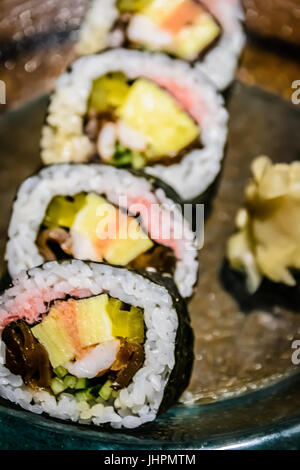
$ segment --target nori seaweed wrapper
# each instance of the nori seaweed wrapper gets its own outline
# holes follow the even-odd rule
[[[7,289],[11,286],[12,280],[12,279],[8,271],[5,271],[2,276],[1,274],[0,281],[0,295],[2,295],[6,289]]]
[[[165,182],[159,178],[155,176],[146,173],[142,170],[138,170],[127,168],[118,168],[119,170],[126,171],[139,178],[143,178],[151,184],[151,188],[153,193],[156,189],[162,189],[165,193],[165,194],[169,199],[173,200],[175,204],[182,205],[186,202],[182,200],[177,192],[170,186]],[[40,165],[33,173],[29,175],[26,179],[33,177],[39,174],[43,169],[47,168],[47,166]],[[79,165],[75,162],[59,162],[49,166],[70,165],[74,166]],[[103,165],[103,163],[99,162],[88,162],[84,165]],[[17,197],[20,188],[23,183],[22,181],[17,188],[16,194],[14,200],[15,201]],[[80,164],[84,163],[79,163]]]
[[[173,200],[175,204],[182,205],[186,202],[182,200],[177,192],[165,182],[159,178],[157,177],[144,172],[144,170],[139,170],[124,168],[121,169],[126,170],[128,171],[135,176],[143,178],[148,181],[151,185],[153,192],[157,189],[162,189],[165,193],[165,194],[169,199]]]
[[[241,310],[248,312],[255,310],[260,310],[269,312],[273,310],[274,306],[290,311],[300,313],[300,307],[299,303],[300,293],[300,270],[292,270],[293,277],[295,278],[296,284],[291,286],[279,282],[275,282],[265,277],[264,277],[260,286],[254,293],[250,293],[247,288],[246,278],[245,274],[232,268],[228,260],[224,258],[220,273],[220,281],[224,289],[235,299]]]
[[[139,274],[147,278],[151,281],[162,286],[167,290],[173,301],[173,305],[176,311],[178,318],[178,327],[175,342],[175,364],[165,388],[163,399],[159,408],[158,415],[163,413],[178,401],[180,397],[188,386],[191,377],[194,358],[194,334],[192,329],[186,301],[181,297],[173,280],[169,277],[160,275],[154,272],[138,271]]]
[[[172,299],[174,307],[176,311],[178,319],[178,326],[175,341],[175,364],[168,381],[165,387],[163,399],[160,405],[157,415],[163,414],[173,405],[177,403],[180,397],[188,386],[191,377],[194,359],[194,336],[187,307],[187,303],[185,299],[181,297],[176,285],[171,277],[162,275],[151,271],[127,269],[122,266],[113,266],[116,268],[133,272],[142,276],[154,283],[165,288]],[[7,272],[0,280],[0,294],[10,286],[12,280]],[[108,263],[104,262],[83,261],[88,264],[90,263],[110,266]],[[59,264],[65,262],[62,260],[56,262]]]
[[[197,219],[196,214],[196,205],[192,204],[192,210],[191,214],[185,214],[184,209],[184,202],[180,197],[176,191],[165,182],[156,176],[150,175],[141,170],[137,170],[125,168],[119,168],[118,170],[132,174],[134,177],[144,179],[150,186],[149,192],[153,193],[158,189],[162,189],[166,197],[173,202],[176,208],[187,222],[192,232],[196,233],[196,229],[193,225]],[[25,182],[30,178],[37,176],[46,168],[63,166],[67,165],[72,167],[79,165],[75,162],[61,162],[46,166],[42,166],[36,171],[26,178]],[[9,271],[4,273],[0,278],[0,294],[7,288],[12,280]],[[17,200],[20,189],[24,183],[24,180],[17,189],[14,199],[13,205]],[[93,162],[88,162],[84,166],[95,165]],[[14,206],[12,205],[11,213],[13,213]],[[66,255],[65,259],[69,259],[70,257]],[[59,190],[56,195],[60,195]],[[105,195],[105,200],[109,200]],[[104,164],[99,163],[100,167]],[[86,193],[90,192],[88,189]],[[195,281],[196,284],[197,279]]]

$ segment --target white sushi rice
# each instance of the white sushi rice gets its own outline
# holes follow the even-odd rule
[[[8,232],[8,240],[5,257],[8,262],[9,272],[13,278],[21,271],[30,269],[43,263],[44,261],[35,242],[47,208],[54,196],[61,195],[73,196],[81,192],[95,192],[103,196],[113,204],[118,205],[124,196],[128,199],[123,201],[131,211],[139,210],[138,206],[132,206],[131,199],[138,199],[158,205],[162,214],[162,220],[171,224],[170,236],[179,236],[176,240],[177,251],[176,255],[177,259],[174,279],[182,296],[189,297],[192,293],[194,284],[196,283],[198,266],[197,257],[197,250],[195,236],[191,230],[188,222],[184,220],[180,210],[161,188],[153,190],[151,183],[144,178],[135,176],[126,170],[121,170],[110,166],[94,164],[87,165],[81,164],[61,164],[46,167],[36,175],[28,179],[21,185],[13,206],[13,210]]]
[[[93,80],[109,72],[122,71],[131,79],[145,77],[159,83],[162,79],[195,98],[190,105],[195,116],[200,116],[199,123],[201,130],[201,140],[203,147],[188,152],[181,162],[168,166],[158,164],[144,169],[147,173],[159,177],[176,190],[183,200],[190,200],[202,194],[213,182],[220,171],[227,135],[228,114],[224,107],[223,99],[207,79],[198,71],[191,69],[189,65],[179,60],[173,60],[162,54],[156,54],[120,49],[115,49],[96,56],[83,57],[75,62],[71,72],[63,75],[58,81],[56,89],[52,96],[46,125],[43,129],[41,142],[42,152],[42,158],[45,164],[70,161],[81,162],[87,161],[92,151],[92,145],[87,136],[83,134],[84,115],[87,113],[88,99],[92,86]]]
[[[116,0],[92,0],[85,19],[80,29],[79,40],[76,48],[79,55],[84,55],[96,53],[111,46],[113,38],[110,32],[113,25],[117,19],[119,13],[116,4]],[[123,36],[120,41],[123,42]]]
[[[243,12],[240,0],[200,0],[216,18],[222,26],[222,35],[218,43],[208,51],[203,60],[199,60],[196,64],[197,69],[205,73],[213,82],[219,90],[224,90],[233,80],[240,55],[245,43],[245,35],[242,28]],[[79,40],[77,46],[77,51],[79,55],[93,54],[102,51],[103,49],[117,47],[121,46],[125,39],[123,34],[119,29],[113,28],[119,16],[118,10],[116,7],[116,0],[92,0],[91,4],[79,34]],[[155,45],[158,35],[162,42],[164,37],[169,34],[165,32],[152,31],[152,28],[144,26],[143,36],[149,35],[148,41]],[[131,32],[135,36],[135,30]]]
[[[214,83],[219,90],[225,90],[230,84],[234,78],[241,52],[245,44],[246,38],[243,30],[242,23],[244,16],[240,0],[209,0],[201,0],[215,16],[222,26],[223,33],[217,45],[210,50],[205,56],[203,61],[196,63],[196,69],[204,73],[208,76],[210,80]]]
[[[175,341],[178,324],[178,317],[172,303],[172,299],[167,290],[139,275],[120,268],[93,263],[87,263],[77,260],[62,263],[52,262],[23,273],[15,280],[13,286],[0,297],[0,322],[17,305],[22,306],[25,296],[37,290],[61,292],[67,295],[76,288],[90,290],[93,296],[105,292],[129,304],[143,309],[146,328],[146,339],[144,345],[145,361],[127,388],[121,390],[114,402],[107,405],[103,402],[91,406],[85,402],[79,402],[71,394],[63,393],[57,398],[46,391],[35,391],[25,385],[21,377],[13,374],[5,367],[5,346],[0,337],[0,395],[25,409],[38,414],[45,413],[56,418],[100,425],[110,423],[113,428],[133,428],[155,419],[164,395],[164,390],[175,363]]]

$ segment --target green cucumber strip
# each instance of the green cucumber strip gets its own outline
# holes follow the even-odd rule
[[[74,388],[77,390],[80,389],[85,389],[87,386],[87,379],[83,378],[78,378],[77,380]]]
[[[112,391],[112,387],[111,389],[112,382],[109,380],[107,380],[103,386],[101,388],[99,392],[99,396],[104,400],[108,400],[110,398]]]
[[[64,383],[60,378],[56,377],[51,381],[51,382],[50,386],[54,394],[57,395],[63,392],[66,388],[65,384]]]
[[[66,375],[63,381],[63,382],[66,388],[71,388],[71,389],[75,388],[77,382],[77,378],[76,377],[71,375]]]
[[[85,390],[80,391],[75,394],[76,399],[79,401],[86,401],[86,402],[90,400],[91,398],[90,392],[89,389],[85,389]]]
[[[138,152],[134,151],[132,155],[132,165],[134,169],[139,169],[143,168],[146,164],[146,159],[143,155]]]
[[[67,375],[68,371],[62,366],[59,366],[57,367],[53,370],[54,372],[59,378],[63,378]]]

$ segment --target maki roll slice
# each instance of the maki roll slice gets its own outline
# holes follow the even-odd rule
[[[255,159],[252,165],[252,178],[245,190],[246,199],[244,205],[239,211],[236,217],[236,224],[237,230],[228,241],[227,255],[231,268],[244,274],[249,293],[253,294],[259,289],[264,279],[277,284],[277,289],[284,286],[289,287],[296,286],[300,265],[300,233],[299,229],[300,207],[300,162],[296,161],[289,164],[285,163],[274,164],[266,155]],[[298,304],[299,292],[297,292],[297,306]],[[286,296],[289,290],[285,289]]]
[[[171,280],[154,282],[141,275],[122,268],[75,260],[60,262],[50,262],[21,274],[0,298],[0,396],[34,413],[45,413],[56,418],[97,425],[108,424],[115,428],[134,428],[150,421],[177,401],[189,382],[193,360],[193,336],[186,307]]]
[[[226,88],[233,79],[239,56],[244,44],[244,36],[241,24],[243,16],[239,0],[107,0],[92,0],[80,32],[77,47],[78,55],[83,55],[96,53],[104,49],[125,46],[131,48],[162,52],[194,64],[208,75],[220,90]]]
[[[223,99],[203,76],[181,61],[174,61],[166,56],[120,49],[116,49],[99,55],[81,58],[73,64],[72,70],[61,77],[52,96],[46,124],[43,129],[41,142],[43,163],[48,164],[66,162],[97,162],[113,166],[140,169],[144,169],[146,173],[159,177],[173,188],[183,200],[191,200],[198,197],[212,184],[219,172],[227,136],[227,124],[228,116],[223,104]]]
[[[8,234],[9,238],[6,250],[6,258],[10,275],[14,277],[22,270],[27,270],[44,262],[74,258],[125,266],[132,269],[156,272],[168,277],[173,277],[183,298],[191,296],[197,277],[198,268],[196,239],[188,221],[184,218],[181,206],[168,197],[166,187],[162,188],[154,178],[149,179],[134,175],[129,171],[103,165],[61,164],[46,167],[36,175],[26,180],[20,187],[14,205]]]

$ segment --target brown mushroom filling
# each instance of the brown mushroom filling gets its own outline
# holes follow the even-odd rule
[[[46,213],[36,240],[36,244],[40,253],[46,261],[64,260],[72,257],[76,258],[76,252],[73,251],[73,233],[71,229],[78,213],[85,205],[84,201],[87,196],[84,192],[72,197],[57,196],[53,198],[48,207]],[[151,241],[149,249],[138,254],[135,252],[131,259],[127,264],[131,269],[145,269],[150,268],[162,273],[173,276],[176,268],[176,259],[173,250],[166,246],[155,243]],[[107,260],[104,253],[102,258],[92,259],[95,261]],[[112,262],[108,259],[111,264],[121,264],[118,258],[116,262]],[[114,207],[107,202],[107,208]],[[135,249],[135,241],[132,244]],[[92,217],[96,220],[95,216]]]
[[[39,234],[36,242],[40,252],[46,261],[52,261],[56,260],[65,259],[70,256],[72,256],[72,239],[68,231],[62,228],[57,227],[57,228],[41,230]]]
[[[118,351],[117,357],[110,370],[111,370],[109,377],[112,381],[112,387],[117,390],[127,387],[132,379],[132,378],[141,367],[143,365],[145,357],[144,353],[144,349],[142,345],[138,344],[130,343],[121,338],[121,343],[119,353]]]
[[[43,389],[50,390],[51,380],[54,376],[46,349],[37,341],[33,335],[29,326],[23,321],[19,320],[6,326],[2,334],[2,339],[6,347],[6,360],[5,365],[13,374],[22,376],[25,384],[35,389]],[[110,369],[101,375],[103,383],[103,378],[111,380],[113,389],[118,390],[127,387],[138,370],[142,367],[145,357],[143,345],[131,343],[120,337],[120,348],[115,361],[112,365]]]
[[[128,337],[116,336],[119,346],[114,360],[108,369],[101,370],[94,378],[86,379],[70,374],[64,366],[53,367],[52,362],[53,358],[51,348],[60,348],[58,338],[62,334],[59,330],[60,326],[55,322],[57,330],[45,325],[48,320],[56,322],[51,313],[52,306],[47,316],[38,324],[31,326],[21,320],[14,321],[5,327],[2,333],[2,339],[6,348],[5,354],[6,360],[5,365],[14,375],[21,375],[25,384],[36,390],[44,389],[57,395],[64,391],[77,395],[83,395],[85,400],[101,399],[108,400],[112,392],[127,387],[136,373],[143,366],[145,355],[141,336],[144,327],[143,323],[142,312],[116,299],[112,299],[113,303],[112,307],[114,318],[113,323],[116,327],[123,328],[123,332],[127,331]],[[78,305],[78,309],[88,301],[101,300],[101,295],[88,299],[60,301],[60,305],[73,301],[72,305]],[[125,330],[129,317],[132,326],[130,330]],[[93,308],[90,303],[90,316],[93,315]],[[88,350],[92,351],[96,345],[91,345]],[[104,393],[100,393],[103,387],[106,389]],[[102,308],[100,302],[97,307]],[[47,338],[45,344],[45,330]],[[121,309],[118,314],[117,308]],[[63,315],[65,311],[61,310]],[[104,317],[101,321],[105,321]]]
[[[18,321],[12,323],[5,327],[2,334],[2,339],[6,346],[6,361],[5,365],[14,375],[21,375],[26,385],[27,384],[34,388],[49,388],[51,379],[51,366],[49,360],[48,354],[44,347],[37,341],[33,335],[29,326],[23,321]]]

